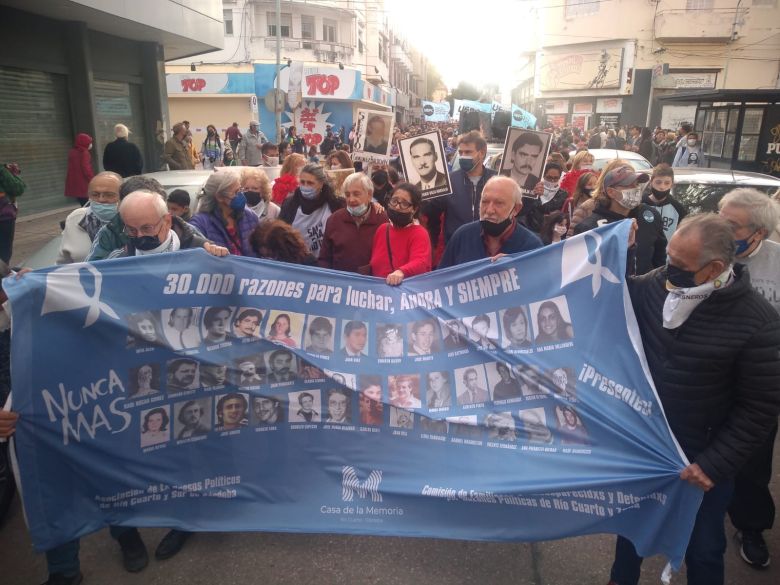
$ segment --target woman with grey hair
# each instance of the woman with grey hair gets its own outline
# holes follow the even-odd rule
[[[190,221],[206,238],[218,245],[226,247],[231,254],[256,257],[249,240],[252,233],[259,223],[258,217],[247,205],[247,200],[241,188],[241,181],[237,173],[230,171],[216,172],[209,176],[198,198],[197,212]]]
[[[241,173],[241,181],[242,189],[247,200],[247,205],[261,220],[268,220],[277,218],[280,210],[279,206],[271,201],[271,185],[268,177],[264,171],[258,167],[245,167]]]
[[[373,184],[370,178],[361,172],[351,174],[345,178],[343,185],[346,207],[335,212],[327,220],[318,261],[318,266],[349,272],[368,274],[374,235],[379,226],[389,221],[382,206],[372,204]]]
[[[279,218],[289,224],[302,235],[310,251],[316,258],[319,254],[327,221],[332,214],[345,206],[345,201],[337,196],[322,167],[315,163],[308,163],[302,169],[298,180],[299,184],[294,193],[286,198],[282,205]]]

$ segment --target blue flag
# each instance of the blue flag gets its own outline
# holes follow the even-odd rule
[[[514,104],[512,104],[512,126],[524,128],[536,129],[537,119],[534,115]]]
[[[677,476],[687,463],[668,427],[648,372],[624,277],[629,223],[623,221],[524,255],[472,263],[406,280],[395,288],[379,279],[239,257],[215,258],[200,250],[49,268],[5,281],[13,309],[12,367],[15,409],[21,414],[15,438],[24,505],[34,545],[41,551],[108,525],[179,527],[184,530],[326,532],[487,540],[532,541],[595,533],[619,533],[631,539],[642,556],[663,553],[680,566],[702,494]]]

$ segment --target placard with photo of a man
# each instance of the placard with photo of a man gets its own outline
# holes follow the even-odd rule
[[[389,157],[391,150],[391,138],[394,125],[394,114],[390,112],[382,112],[360,109],[357,112],[355,151]]]
[[[555,412],[562,444],[588,444],[588,434],[579,416],[573,407],[569,405],[556,405]]]
[[[257,426],[267,426],[285,422],[284,405],[282,398],[277,396],[262,396],[253,397],[252,402],[253,423]]]
[[[129,398],[139,398],[160,393],[160,366],[156,363],[148,363],[137,367],[131,368],[129,374]]]
[[[320,422],[322,417],[321,398],[321,389],[292,392],[288,393],[289,415],[288,422],[295,423],[303,423]]]
[[[451,183],[439,131],[434,131],[399,140],[399,153],[405,176],[409,182],[418,186],[421,190],[423,200],[452,194]]]
[[[519,128],[508,128],[502,159],[500,174],[512,178],[520,187],[524,195],[530,195],[535,187],[542,179],[544,166],[550,149],[552,135],[549,133]]]

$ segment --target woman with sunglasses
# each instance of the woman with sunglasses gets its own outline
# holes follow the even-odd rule
[[[399,285],[405,277],[426,273],[431,270],[432,264],[430,239],[427,230],[417,223],[422,197],[419,187],[408,183],[401,183],[392,192],[388,200],[387,213],[390,222],[379,227],[374,235],[370,265],[372,275],[385,278],[387,283],[394,286]]]

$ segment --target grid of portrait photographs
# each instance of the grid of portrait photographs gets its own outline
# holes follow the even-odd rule
[[[588,445],[588,435],[579,413],[574,365],[562,363],[543,368],[526,362],[523,356],[573,346],[574,332],[566,296],[562,295],[496,311],[450,319],[428,318],[407,322],[369,321],[246,306],[210,306],[137,312],[126,317],[128,329],[126,348],[139,356],[128,370],[126,409],[138,412],[140,444],[144,451],[241,432],[315,428],[378,432],[388,428],[392,434],[474,444],[500,445],[521,444]],[[452,357],[467,354],[480,357],[477,363],[444,369],[435,356]],[[392,374],[355,375],[353,364],[368,365],[392,363]],[[160,360],[153,350],[167,350]]]

